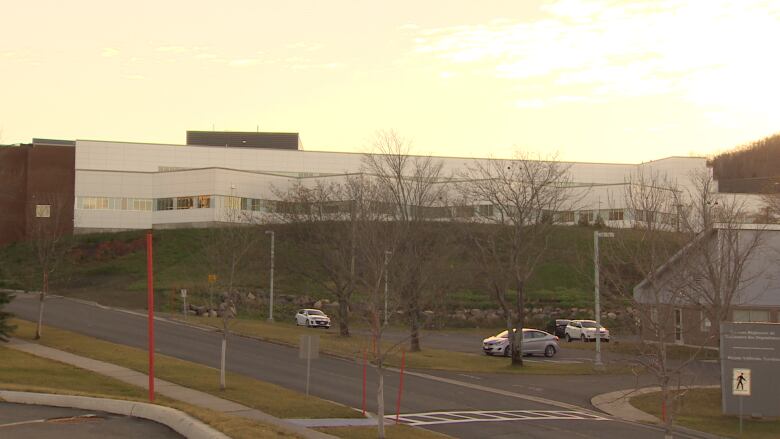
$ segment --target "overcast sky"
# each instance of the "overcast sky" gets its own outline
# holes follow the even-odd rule
[[[780,132],[780,1],[743,0],[605,1],[600,0],[422,1],[317,0],[311,1],[26,1],[0,0],[0,143],[29,142],[32,137],[183,143],[186,130],[299,131],[306,150],[366,151],[376,129],[394,129],[412,140],[417,152],[468,157],[506,157],[518,150],[580,161],[639,162],[675,155],[708,154]]]

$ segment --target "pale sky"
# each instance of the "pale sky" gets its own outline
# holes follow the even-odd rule
[[[305,150],[365,152],[376,129],[394,129],[412,141],[418,153],[472,157],[509,157],[514,150],[557,155],[566,161],[639,162],[675,155],[708,154],[780,132],[780,0],[683,0],[611,1],[607,0],[415,1],[326,0],[276,1],[28,1],[0,0],[0,143],[28,142],[34,137],[184,144],[186,130],[300,131]]]

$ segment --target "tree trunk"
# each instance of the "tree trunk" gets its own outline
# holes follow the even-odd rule
[[[42,324],[44,309],[44,303],[46,294],[48,290],[48,273],[44,271],[43,278],[43,285],[42,290],[39,296],[39,308],[38,319],[36,329],[36,333],[34,338],[37,340],[41,338],[42,334]]]
[[[511,364],[514,366],[523,366],[522,347],[523,334],[522,330],[524,326],[524,282],[522,281],[518,281],[517,297],[517,317],[515,338],[512,350],[512,360]]]
[[[410,331],[410,352],[417,352],[421,351],[421,346],[419,332],[419,310],[416,305],[414,305],[409,307]]]
[[[383,371],[382,366],[380,361],[377,367],[378,378],[377,401],[377,416],[378,438],[383,439],[385,438],[385,428],[384,423],[385,411],[383,389],[384,384],[383,381]]]
[[[348,302],[344,296],[339,299],[339,307],[338,311],[339,321],[339,328],[340,336],[345,337],[350,337],[349,326],[349,309]]]
[[[42,291],[39,295],[39,309],[38,318],[35,337],[36,340],[40,339],[42,334],[42,323],[44,308],[45,293]]]

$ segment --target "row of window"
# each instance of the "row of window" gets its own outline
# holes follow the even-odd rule
[[[93,210],[122,210],[145,211],[149,211],[153,210],[153,199],[134,198],[114,197],[76,197],[75,205],[76,209]]]
[[[313,204],[297,203],[231,196],[195,195],[191,196],[159,198],[155,199],[115,197],[76,197],[76,209],[97,210],[167,211],[218,207],[258,212],[303,213],[315,207]],[[489,204],[473,206],[411,207],[410,213],[428,218],[458,218],[478,216],[491,217],[496,213],[495,206]],[[624,210],[620,209],[546,212],[544,215],[556,223],[572,223],[586,219],[590,223],[594,222],[598,216],[613,221],[624,221]],[[349,213],[350,203],[346,201],[322,204],[316,206],[322,214]],[[394,207],[385,203],[376,202],[375,208],[377,212],[391,214]],[[651,212],[642,212],[638,219],[643,220],[649,216]],[[221,200],[220,207],[214,204],[217,199]]]

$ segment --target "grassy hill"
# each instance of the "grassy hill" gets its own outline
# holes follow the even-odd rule
[[[51,279],[51,293],[93,300],[105,304],[144,309],[146,302],[146,263],[145,230],[106,234],[78,235],[64,268]],[[556,227],[550,239],[548,251],[528,285],[528,306],[591,307],[593,298],[592,271],[592,227]],[[191,300],[203,300],[210,293],[207,278],[210,271],[204,243],[210,232],[206,229],[154,230],[154,245],[155,289],[160,309],[179,309],[179,289],[187,287]],[[275,293],[279,295],[307,296],[318,299],[332,297],[320,286],[286,268],[293,264],[316,270],[305,245],[295,245],[293,239],[284,239],[293,231],[289,225],[274,225],[276,244]],[[475,279],[467,257],[452,261],[453,287],[445,293],[443,307],[450,309],[492,308],[496,307]],[[41,283],[28,247],[22,243],[0,249],[0,287],[33,290],[39,289]],[[248,269],[241,273],[237,282],[240,288],[262,297],[268,293],[270,242],[264,237],[249,255]],[[441,224],[441,233],[451,233],[447,224]],[[222,286],[218,283],[212,287],[212,292],[218,291]],[[469,252],[468,245],[464,242],[462,252]]]

